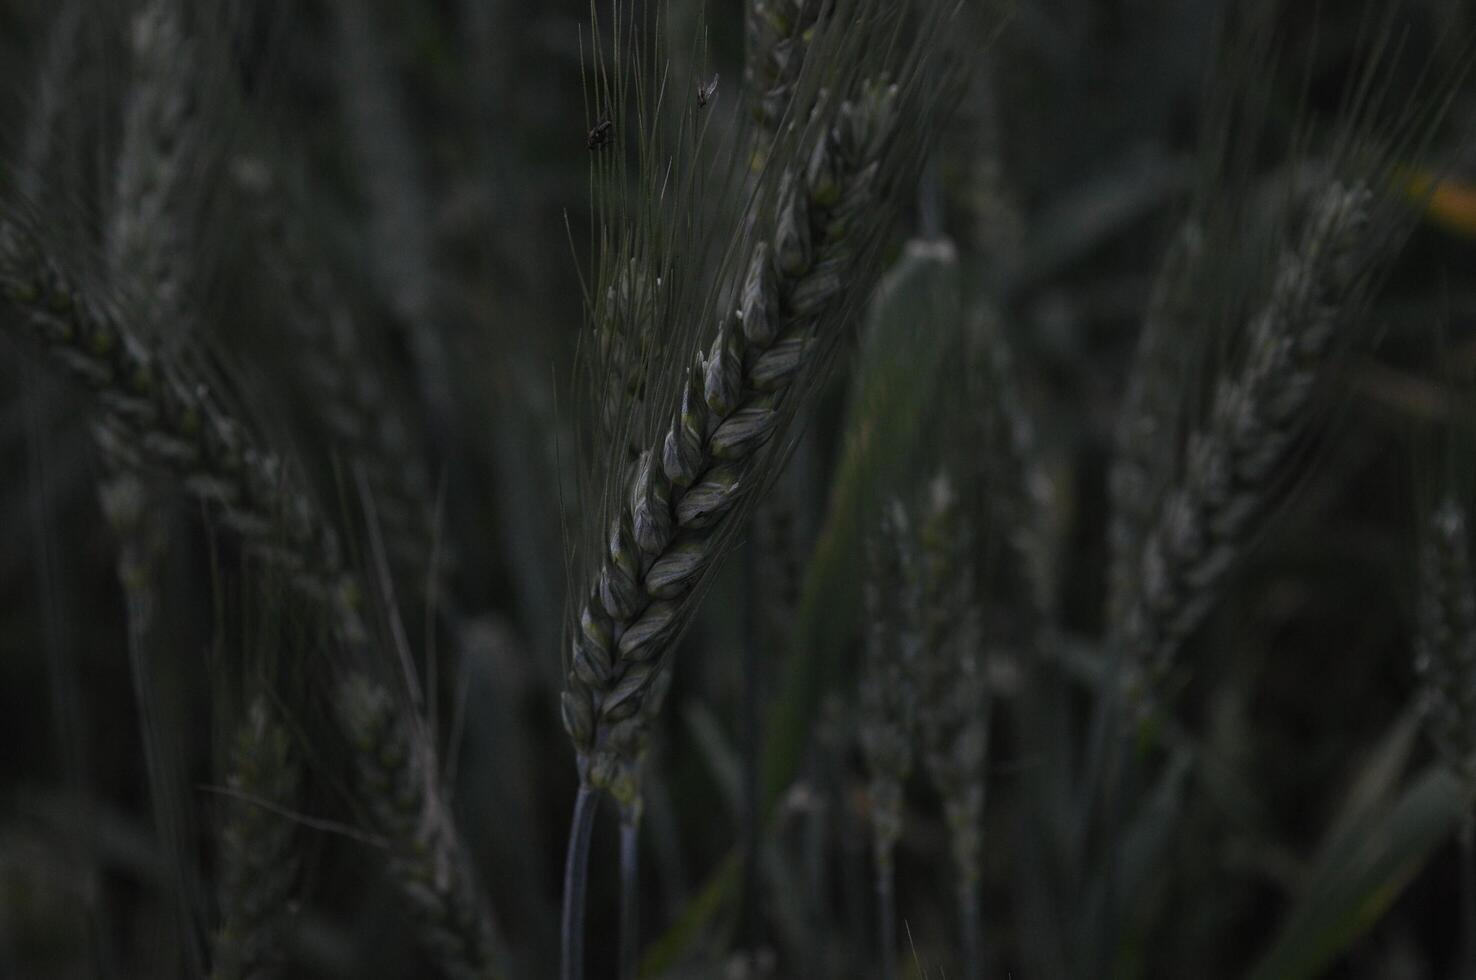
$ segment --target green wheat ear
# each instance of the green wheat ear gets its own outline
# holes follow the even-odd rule
[[[1420,689],[1420,703],[1428,732],[1445,764],[1469,783],[1476,785],[1476,576],[1471,565],[1469,510],[1449,496],[1430,509],[1420,530],[1418,564],[1417,630],[1415,637],[1415,669]]]
[[[457,980],[490,980],[504,975],[500,962],[500,946],[471,860],[460,840],[438,783],[439,776],[424,733],[417,732],[387,690],[361,673],[350,674],[340,683],[334,705],[344,734],[351,742],[356,797],[363,809],[370,829],[385,839],[388,848],[387,867],[417,927],[419,940],[446,973]]]
[[[213,980],[266,980],[281,974],[301,866],[300,845],[295,824],[281,813],[298,808],[303,774],[288,730],[275,717],[266,700],[259,697],[251,704],[235,739],[230,761],[228,815],[221,836],[219,895],[221,922],[214,944]]]

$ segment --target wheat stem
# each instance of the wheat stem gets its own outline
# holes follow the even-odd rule
[[[636,980],[640,948],[639,925],[639,856],[640,816],[636,815],[623,815],[620,824],[620,921],[618,977],[622,980]]]
[[[1460,957],[1460,977],[1464,980],[1476,980],[1476,817],[1468,812],[1463,819],[1458,834],[1459,860]]]
[[[895,875],[892,844],[883,845],[879,843],[875,850],[875,881],[878,915],[878,949],[880,966],[879,973],[882,980],[898,980],[898,960],[896,936],[896,918]]]
[[[590,842],[599,799],[598,793],[587,784],[581,783],[577,793],[571,825],[565,868],[561,928],[561,980],[583,980],[584,927]]]

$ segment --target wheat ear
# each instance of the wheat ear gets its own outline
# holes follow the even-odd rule
[[[1469,510],[1450,495],[1431,508],[1419,531],[1416,621],[1414,666],[1419,683],[1419,702],[1425,728],[1442,761],[1465,785],[1468,795],[1476,790],[1476,581],[1471,564]],[[1476,975],[1476,819],[1467,812],[1458,837],[1461,867],[1460,888],[1461,976]]]
[[[1144,317],[1115,431],[1114,455],[1109,473],[1110,517],[1108,527],[1109,563],[1108,618],[1115,623],[1123,617],[1132,598],[1137,572],[1135,564],[1163,498],[1162,475],[1170,462],[1178,434],[1186,360],[1199,312],[1199,298],[1196,293],[1198,267],[1203,250],[1203,235],[1196,222],[1187,222],[1178,232],[1159,266]]]
[[[1337,348],[1339,315],[1360,283],[1372,195],[1364,187],[1333,184],[1314,200],[1300,243],[1282,253],[1266,304],[1250,323],[1241,365],[1216,381],[1207,419],[1189,433],[1183,475],[1166,493],[1161,513],[1147,534],[1135,564],[1137,580],[1117,637],[1150,684],[1167,669],[1176,650],[1218,597],[1224,579],[1237,560],[1313,416],[1314,397]]]
[[[426,734],[417,732],[387,691],[361,674],[350,674],[339,687],[334,704],[343,730],[352,743],[354,775],[370,827],[389,841],[388,873],[397,884],[418,927],[420,940],[453,980],[483,980],[504,975],[497,961],[498,946],[478,883],[471,872],[471,861],[460,841],[438,787],[438,774]]]
[[[309,498],[298,491],[278,457],[255,446],[246,427],[214,402],[206,385],[186,362],[160,359],[131,332],[105,300],[84,289],[42,247],[42,239],[15,214],[0,214],[0,296],[21,315],[3,322],[22,324],[53,357],[97,394],[103,429],[111,434],[115,455],[131,469],[151,466],[174,473],[190,494],[211,507],[249,550],[282,575],[295,592],[323,611],[336,640],[348,652],[362,656],[369,638],[360,610],[363,594],[356,577],[344,567],[333,530],[319,518]],[[435,836],[444,848],[461,853],[454,824],[440,797],[439,785],[430,780],[422,789],[425,815],[434,819]],[[439,897],[453,904],[456,922],[492,920],[477,890],[457,887]],[[398,719],[394,737],[408,741],[419,759],[434,759],[427,733]],[[425,842],[399,821],[383,829],[393,846],[412,853]],[[434,921],[419,920],[433,953],[447,950]],[[414,880],[402,875],[395,880],[415,905]],[[388,701],[375,707],[389,713],[396,705]],[[385,805],[383,800],[367,799],[366,808]],[[360,744],[363,733],[350,733],[351,744]],[[458,877],[470,875],[467,866],[459,867]],[[453,959],[446,966],[454,972],[460,961]]]
[[[847,275],[876,198],[879,162],[894,125],[896,86],[873,82],[839,108],[833,125],[820,132],[804,167],[790,171],[782,183],[771,236],[752,248],[739,309],[723,313],[719,333],[706,356],[690,370],[680,408],[663,443],[644,451],[609,530],[606,552],[593,585],[580,608],[562,705],[564,722],[576,748],[584,779],[598,788],[609,788],[618,761],[629,755],[642,702],[690,608],[694,591],[733,529],[730,518],[766,475],[755,468],[762,449],[785,419],[785,396],[820,338],[812,336],[813,325],[848,292]]]
[[[366,636],[358,611],[358,592],[343,568],[337,539],[307,497],[295,491],[279,457],[255,445],[246,426],[220,406],[199,372],[192,371],[181,361],[160,359],[122,320],[107,297],[86,288],[44,248],[42,237],[16,214],[0,214],[0,295],[19,315],[5,321],[26,330],[60,365],[94,392],[101,410],[100,426],[112,433],[111,448],[129,468],[151,467],[175,473],[188,493],[211,506],[248,548],[284,574],[297,592],[331,605],[339,632],[359,643]]]
[[[229,800],[229,813],[221,835],[219,887],[220,925],[214,940],[213,980],[268,980],[281,974],[284,948],[301,865],[295,824],[271,808],[296,809],[302,785],[301,767],[288,732],[263,697],[258,697],[249,707],[234,741],[227,784],[234,798]]]
[[[919,609],[921,640],[918,727],[926,770],[943,804],[958,887],[965,977],[981,975],[981,934],[978,905],[985,784],[984,767],[988,744],[989,705],[980,653],[981,638],[974,589],[972,536],[951,478],[943,471],[931,482],[918,530]]]
[[[134,286],[156,328],[167,338],[179,329],[176,316],[188,287],[187,276],[194,267],[183,209],[200,129],[196,122],[199,77],[193,66],[200,54],[198,42],[184,31],[178,0],[150,0],[132,19],[130,42],[132,70],[108,228],[109,266],[116,281]]]
[[[413,583],[425,582],[429,574],[446,574],[446,562],[432,569],[434,509],[430,478],[408,414],[394,396],[394,388],[366,349],[350,306],[312,248],[307,230],[295,210],[283,204],[291,195],[280,175],[265,165],[238,170],[237,182],[249,200],[261,242],[260,255],[270,275],[281,287],[282,324],[294,339],[292,368],[300,377],[304,390],[312,393],[309,407],[336,448],[361,465],[374,495],[374,506],[391,556]]]
[[[894,501],[884,512],[880,528],[870,546],[869,572],[865,588],[866,614],[865,658],[860,689],[859,739],[869,775],[869,799],[879,914],[879,933],[883,980],[894,980],[897,974],[893,851],[903,829],[903,789],[912,769],[919,700],[919,660],[917,568],[909,521],[901,504]]]
[[[1442,759],[1459,776],[1476,786],[1476,577],[1473,573],[1470,550],[1470,530],[1467,509],[1449,497],[1432,510],[1422,530],[1419,551],[1417,617],[1415,644],[1415,667],[1420,686],[1421,706],[1428,732]]]

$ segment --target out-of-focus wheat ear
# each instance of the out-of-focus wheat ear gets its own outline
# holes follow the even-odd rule
[[[974,588],[974,539],[952,479],[945,471],[930,481],[918,530],[918,574],[920,630],[918,728],[926,770],[942,802],[948,828],[957,885],[965,978],[982,974],[979,886],[985,792],[985,767],[989,730],[989,702],[981,653],[982,640]]]
[[[295,823],[282,814],[299,808],[303,772],[290,733],[263,696],[252,701],[235,737],[229,762],[227,814],[221,831],[218,884],[220,924],[214,938],[212,980],[266,980],[281,975],[299,883],[301,853]]]
[[[131,70],[125,98],[123,128],[106,233],[109,270],[116,284],[134,295],[144,313],[147,327],[163,342],[174,341],[183,327],[181,308],[193,268],[194,243],[190,240],[186,198],[197,169],[201,129],[197,102],[202,88],[196,62],[201,53],[198,41],[186,32],[180,0],[148,0],[131,19],[129,37]]]
[[[312,243],[298,208],[292,204],[298,198],[277,172],[262,160],[235,169],[235,183],[248,200],[260,243],[259,253],[270,277],[279,285],[281,324],[294,342],[291,366],[304,390],[311,393],[309,407],[322,431],[338,451],[362,466],[369,482],[388,551],[397,569],[416,584],[447,575],[454,562],[454,549],[445,544],[433,550],[435,505],[428,468],[412,415],[395,395],[395,387],[368,350],[360,322]]]
[[[1247,326],[1242,358],[1216,379],[1206,418],[1188,432],[1182,473],[1163,496],[1163,504],[1135,560],[1136,584],[1113,639],[1131,660],[1137,676],[1130,679],[1139,703],[1167,670],[1178,648],[1218,598],[1225,578],[1247,545],[1316,414],[1316,400],[1339,345],[1338,327],[1366,272],[1371,194],[1365,187],[1331,183],[1315,197],[1299,241],[1281,252],[1265,303]]]
[[[179,951],[194,974],[204,973],[205,955],[200,941],[205,933],[197,917],[204,904],[198,878],[196,847],[197,834],[192,817],[189,783],[177,733],[186,726],[182,708],[172,686],[163,682],[168,667],[166,634],[161,628],[161,578],[168,540],[157,504],[138,475],[124,472],[103,481],[99,489],[101,508],[113,530],[118,550],[115,565],[125,601],[129,659],[155,833],[161,850],[168,858]]]
[[[1198,222],[1188,221],[1180,228],[1158,268],[1148,306],[1145,312],[1115,430],[1114,454],[1109,471],[1110,516],[1108,525],[1109,575],[1108,617],[1111,622],[1120,621],[1132,596],[1142,544],[1163,499],[1162,475],[1169,470],[1182,416],[1182,394],[1203,298],[1198,295],[1199,270],[1204,244]]]
[[[1449,496],[1429,510],[1419,537],[1415,649],[1414,665],[1420,688],[1420,704],[1427,730],[1443,761],[1460,777],[1476,788],[1476,578],[1471,565],[1469,510]]]
[[[504,975],[503,958],[490,909],[475,875],[471,858],[461,842],[441,790],[437,768],[427,736],[387,690],[361,673],[351,673],[338,685],[334,704],[343,733],[351,742],[355,797],[371,830],[387,841],[387,873],[399,892],[415,926],[419,942],[448,976],[458,980],[486,980]]]
[[[746,22],[745,93],[751,104],[751,115],[756,125],[753,165],[758,170],[766,161],[774,141],[794,101],[795,92],[813,32],[826,7],[833,5],[833,0],[748,0]]]
[[[213,395],[205,373],[183,358],[162,358],[120,314],[107,290],[91,288],[57,257],[36,224],[11,207],[0,207],[0,301],[17,315],[0,318],[1,323],[40,346],[56,364],[94,393],[98,426],[107,433],[105,449],[119,469],[138,471],[150,469],[171,473],[188,493],[209,507],[254,555],[281,574],[296,592],[325,610],[339,639],[360,645],[367,635],[359,610],[361,591],[344,567],[335,532],[320,516],[311,499],[299,489],[280,457],[258,445],[248,427],[224,408]]]
[[[31,98],[32,111],[26,121],[16,178],[21,196],[40,207],[49,208],[75,177],[74,141],[70,129],[76,122],[69,110],[78,97],[78,70],[83,51],[81,36],[85,4],[79,0],[70,0],[62,4],[50,29]]]
[[[860,685],[858,736],[869,776],[869,802],[877,885],[882,973],[885,980],[895,980],[897,967],[893,852],[903,830],[903,789],[912,771],[919,709],[920,654],[916,557],[909,520],[901,504],[894,501],[884,512],[881,525],[870,545],[868,575],[865,587],[866,611],[864,661]]]
[[[334,3],[340,68],[339,87],[349,135],[370,210],[369,233],[370,257],[384,297],[398,320],[414,365],[415,386],[439,440],[449,440],[454,422],[450,363],[437,296],[436,242],[432,226],[433,204],[422,173],[427,164],[424,150],[393,69],[383,26],[375,21],[389,9],[351,0]]]
[[[1037,629],[1054,615],[1061,572],[1056,487],[1043,458],[1034,423],[1021,392],[1019,372],[999,309],[985,303],[975,313],[972,340],[977,367],[970,375],[969,393],[976,415],[983,450],[977,468],[987,500],[983,515],[1007,546],[1009,568],[1005,570],[1006,595],[1020,594],[1020,607]],[[955,475],[954,491],[961,493],[966,485]]]

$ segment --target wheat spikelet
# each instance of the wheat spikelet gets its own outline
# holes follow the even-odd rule
[[[219,887],[220,926],[214,937],[213,980],[265,980],[281,974],[286,936],[301,865],[295,823],[261,804],[288,809],[296,806],[302,786],[302,772],[288,731],[275,717],[265,698],[253,700],[234,740],[228,786],[234,796],[221,836]]]
[[[1181,642],[1199,623],[1218,594],[1221,583],[1238,557],[1313,415],[1313,399],[1336,347],[1339,315],[1359,283],[1371,197],[1367,189],[1332,184],[1315,199],[1300,242],[1282,253],[1266,304],[1249,325],[1242,363],[1216,382],[1207,418],[1188,435],[1183,476],[1166,492],[1161,513],[1147,534],[1135,563],[1137,581],[1116,639],[1136,659],[1150,681],[1166,669]]]
[[[859,693],[858,736],[868,775],[868,801],[879,916],[878,928],[882,978],[892,980],[897,976],[896,950],[894,849],[903,832],[903,792],[914,763],[919,716],[921,674],[919,632],[918,560],[907,515],[900,502],[894,501],[883,511],[880,526],[869,545],[869,566],[865,589],[865,643]]]
[[[1432,510],[1422,530],[1419,551],[1415,667],[1421,690],[1421,707],[1431,739],[1447,765],[1468,781],[1476,780],[1476,582],[1471,565],[1469,521],[1466,508],[1448,497]]]
[[[827,309],[843,301],[849,269],[880,190],[875,185],[881,156],[895,126],[896,86],[870,81],[853,101],[844,102],[813,144],[805,167],[789,171],[780,185],[772,234],[751,249],[739,309],[724,312],[710,350],[689,370],[679,410],[663,443],[643,452],[611,526],[602,567],[581,608],[563,700],[564,721],[579,754],[583,773],[597,786],[607,786],[615,761],[628,753],[642,699],[660,667],[665,648],[689,612],[691,595],[733,527],[729,517],[765,475],[755,469],[761,450],[787,418],[785,396],[815,346],[824,341],[811,332]]]
[[[334,702],[342,728],[354,747],[353,760],[358,793],[371,829],[389,841],[388,874],[396,883],[419,930],[419,940],[453,980],[498,977],[497,944],[481,892],[438,788],[438,777],[426,735],[417,732],[384,689],[357,672],[342,681]]]
[[[642,449],[632,424],[644,407],[648,367],[653,362],[655,338],[653,333],[662,282],[661,276],[647,269],[641,259],[632,256],[618,271],[603,300],[603,307],[595,318],[596,362],[599,366],[597,382],[600,389],[600,435],[602,443],[609,445],[625,444],[631,461],[637,459]]]

